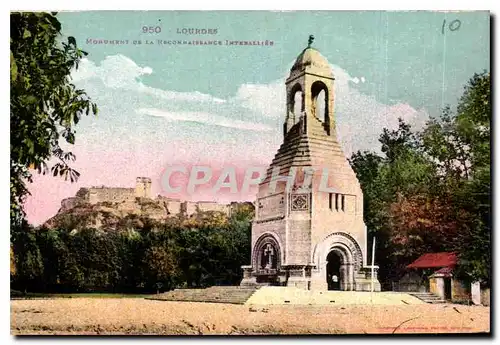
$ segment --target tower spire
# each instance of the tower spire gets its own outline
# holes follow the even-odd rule
[[[313,35],[309,35],[308,41],[308,45],[307,48],[310,48],[314,40],[314,36]]]

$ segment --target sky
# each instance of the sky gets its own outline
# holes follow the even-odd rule
[[[248,166],[268,166],[283,140],[282,127],[285,116],[285,80],[295,59],[306,46],[310,33],[315,37],[313,45],[331,64],[335,80],[335,116],[339,138],[346,156],[358,150],[380,151],[378,138],[383,128],[395,129],[400,117],[418,129],[432,116],[438,116],[445,105],[455,106],[467,82],[474,74],[490,69],[490,20],[488,12],[361,12],[305,11],[301,12],[165,11],[100,11],[94,12],[60,12],[57,16],[61,22],[63,36],[74,36],[80,48],[89,53],[71,75],[73,84],[86,91],[99,108],[98,116],[86,116],[76,126],[76,143],[65,147],[75,153],[76,161],[71,165],[82,175],[76,184],[53,176],[35,175],[26,204],[28,220],[34,224],[40,224],[57,213],[62,199],[73,196],[79,188],[97,185],[133,187],[137,176],[151,177],[153,193],[191,200],[253,200],[255,191],[245,194],[211,195],[201,192],[196,195],[167,195],[161,187],[162,174],[168,166],[207,165],[219,170],[232,165],[240,176]],[[186,45],[158,44],[158,41],[221,41],[223,45]],[[225,41],[272,41],[273,45],[226,45]],[[191,28],[204,29],[216,34],[185,35],[182,31]],[[121,40],[127,44],[103,44],[104,40]]]

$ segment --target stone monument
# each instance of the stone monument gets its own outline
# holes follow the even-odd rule
[[[367,233],[363,218],[363,194],[356,176],[342,150],[337,139],[334,112],[334,77],[328,61],[312,45],[314,37],[310,35],[307,47],[298,56],[285,83],[287,106],[284,127],[284,140],[267,171],[267,176],[260,182],[256,202],[256,214],[252,226],[251,266],[243,266],[244,275],[240,286],[276,285],[318,290],[346,290],[371,291],[371,267],[367,267]],[[374,267],[374,291],[381,291]]]

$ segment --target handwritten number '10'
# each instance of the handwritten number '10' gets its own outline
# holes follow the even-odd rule
[[[450,31],[456,31],[460,29],[461,24],[460,20],[456,19],[451,22],[448,27]],[[445,32],[445,28],[446,20],[443,21],[442,30],[443,35]]]

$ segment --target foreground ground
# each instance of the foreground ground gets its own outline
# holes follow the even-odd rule
[[[362,334],[367,333],[449,333],[490,332],[490,307],[445,304],[437,305],[422,304],[416,305],[343,305],[331,306],[309,305],[284,305],[268,306],[156,301],[139,298],[112,299],[108,298],[59,298],[55,299],[11,300],[11,333],[15,335],[42,334],[77,334],[100,335],[135,334],[187,335],[210,334],[214,335],[245,334],[327,334],[350,333]]]

